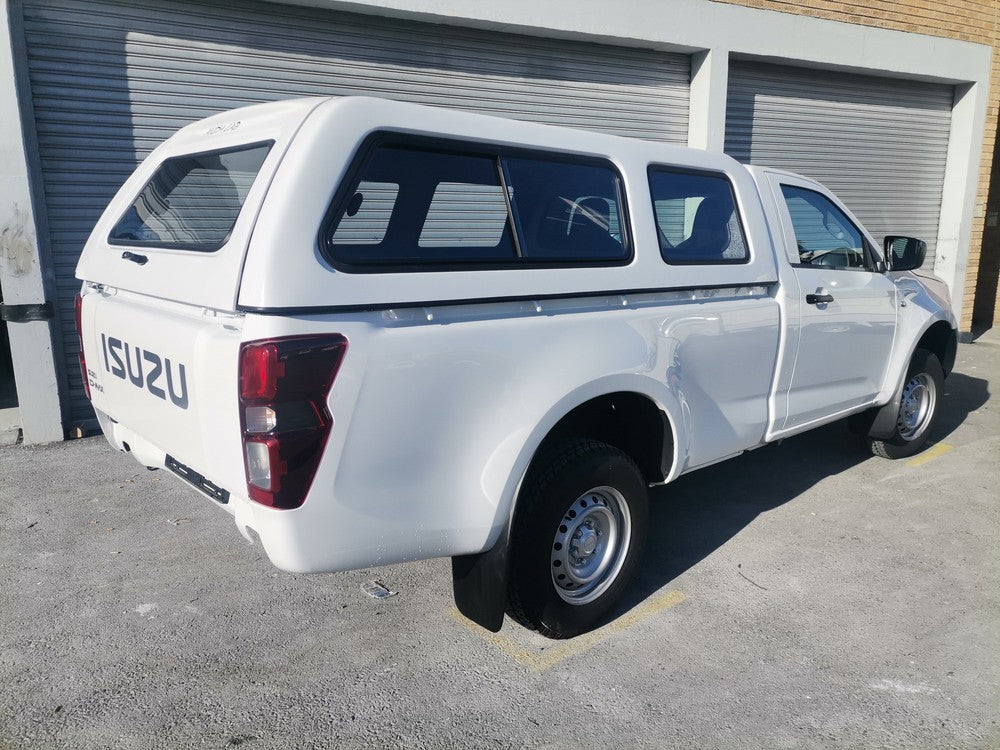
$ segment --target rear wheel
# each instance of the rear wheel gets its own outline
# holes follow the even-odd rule
[[[888,439],[869,438],[869,445],[874,454],[885,458],[896,459],[910,456],[922,450],[926,444],[937,417],[941,397],[943,393],[944,374],[939,360],[935,354],[923,349],[916,349],[907,372],[893,436]]]
[[[528,476],[520,496],[512,528],[510,573],[508,588],[508,613],[521,624],[554,638],[571,637],[594,627],[616,602],[631,580],[645,541],[647,520],[647,484],[632,459],[617,448],[595,440],[572,439],[544,457]]]

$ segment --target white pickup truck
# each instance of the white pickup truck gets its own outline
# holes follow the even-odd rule
[[[648,487],[808,429],[847,417],[878,455],[894,458],[921,450],[932,428],[956,348],[956,324],[943,282],[919,271],[926,246],[914,238],[890,237],[881,246],[824,186],[792,173],[742,165],[723,154],[370,98],[314,98],[261,105],[228,112],[185,127],[154,151],[121,189],[95,227],[76,269],[83,286],[77,308],[84,379],[107,440],[146,466],[166,469],[230,512],[246,538],[259,541],[275,565],[289,571],[338,571],[439,556],[452,556],[456,603],[468,617],[498,631],[505,613],[551,637],[569,637],[599,624],[633,575],[646,536]]]

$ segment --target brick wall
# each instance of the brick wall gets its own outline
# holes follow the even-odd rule
[[[788,0],[715,0],[760,9],[805,15],[843,22],[967,41],[989,45],[993,47],[991,84],[976,203],[974,208],[965,296],[963,300],[960,331],[970,331],[976,285],[983,245],[983,230],[1000,106],[1000,0],[951,0],[946,4],[938,0]],[[998,297],[993,325],[1000,325],[1000,288],[995,292]],[[1000,248],[994,248],[992,252],[1000,252]]]

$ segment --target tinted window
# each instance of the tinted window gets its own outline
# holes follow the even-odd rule
[[[381,243],[385,235],[399,189],[398,184],[360,181],[347,209],[330,241],[334,244],[361,245]]]
[[[328,238],[331,251],[338,260],[352,264],[401,264],[425,262],[483,262],[512,260],[516,254],[498,169],[495,158],[473,154],[460,154],[393,146],[379,146],[370,153],[351,189]]]
[[[471,247],[496,248],[503,240],[508,218],[507,206],[500,184],[490,185],[442,182],[436,188],[425,218],[418,242],[420,248],[447,247]]]
[[[725,176],[696,173],[688,173],[655,168],[650,170],[649,178],[662,257],[670,264],[698,264],[741,263],[748,260],[748,250],[729,180]]]
[[[335,261],[352,266],[484,265],[497,266],[567,263],[624,262],[629,258],[623,234],[619,179],[612,167],[601,164],[488,151],[467,152],[465,144],[455,144],[455,150],[437,145],[401,145],[395,140],[368,149],[352,181],[341,190],[323,241]]]
[[[604,166],[518,157],[510,157],[503,160],[521,235],[521,251],[527,259],[590,260],[624,259],[628,253],[622,238],[619,214],[619,189],[617,177],[613,170]]]
[[[272,144],[257,144],[223,151],[171,158],[164,161],[130,207],[112,230],[109,239],[111,243],[206,251],[217,250],[227,241],[248,193]]]
[[[810,190],[782,184],[782,190],[795,234],[800,263],[833,268],[866,268],[863,236],[841,210],[823,195]]]

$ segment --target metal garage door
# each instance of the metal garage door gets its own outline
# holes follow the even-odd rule
[[[735,61],[730,68],[725,152],[744,162],[788,169],[820,181],[836,193],[880,241],[884,234],[902,234],[920,237],[929,243],[925,268],[933,268],[954,92],[951,86]]]
[[[141,158],[170,133],[188,122],[234,106],[304,95],[370,94],[672,142],[686,142],[690,64],[687,56],[506,34],[252,2],[170,2],[166,0],[24,0],[24,22],[51,243],[56,266],[64,349],[71,388],[71,417],[77,422],[93,416],[81,391],[71,300],[77,286],[72,274],[86,236],[108,200]]]

